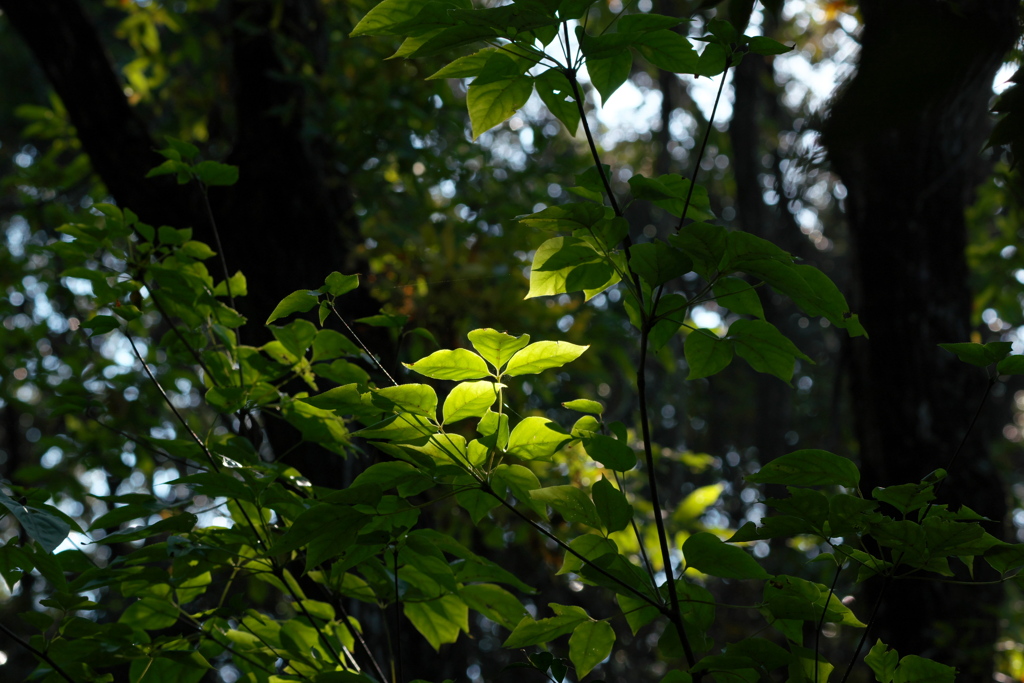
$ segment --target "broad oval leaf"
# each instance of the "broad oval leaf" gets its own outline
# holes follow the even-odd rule
[[[530,335],[526,334],[516,337],[504,332],[499,332],[490,328],[484,328],[468,332],[468,338],[478,353],[498,370],[518,351],[527,346],[530,340]]]
[[[571,485],[560,485],[533,490],[530,494],[533,500],[550,506],[562,516],[567,522],[584,524],[594,529],[602,529],[601,519],[594,504],[591,499],[583,490]]]
[[[584,448],[589,456],[607,468],[617,471],[626,471],[631,469],[635,466],[637,461],[635,453],[626,443],[605,435],[597,434],[588,438],[584,438],[582,442]]]
[[[692,271],[693,263],[683,252],[662,242],[655,241],[632,246],[629,251],[629,264],[632,269],[651,286],[658,286]]]
[[[482,133],[500,124],[509,118],[527,102],[533,90],[533,78],[525,73],[511,78],[482,84],[475,82],[468,88],[467,101],[474,139],[478,138]]]
[[[491,374],[483,358],[475,353],[466,349],[441,349],[412,364],[404,364],[408,369],[433,379],[458,380],[481,379]]]
[[[610,625],[603,621],[587,621],[577,625],[569,639],[569,657],[575,668],[579,680],[586,676],[595,667],[607,658],[610,654],[615,641],[614,631]]]
[[[396,405],[402,411],[425,416],[431,418],[435,418],[438,400],[433,387],[423,384],[406,384],[377,390],[376,394],[385,398]]]
[[[691,536],[684,542],[683,551],[687,566],[707,574],[723,578],[750,579],[765,579],[771,577],[753,557],[741,548],[724,543],[716,535],[706,532],[700,532]]]
[[[496,400],[499,387],[505,386],[489,381],[483,380],[472,382],[463,382],[454,387],[445,400],[442,411],[444,424],[449,424],[470,417],[483,417]]]
[[[275,308],[264,324],[269,324],[276,320],[298,312],[306,312],[313,308],[319,301],[319,292],[308,290],[297,290],[286,296]]]
[[[754,370],[773,375],[789,384],[792,379],[796,359],[800,358],[812,363],[811,359],[798,349],[794,343],[786,337],[773,325],[765,321],[743,319],[735,322],[729,328],[729,339],[734,343],[736,353],[746,360]]]
[[[727,339],[721,339],[710,330],[698,329],[690,332],[686,337],[684,344],[684,354],[690,371],[686,379],[691,380],[711,376],[718,373],[730,364],[734,355],[733,343]]]
[[[600,402],[588,399],[577,399],[561,403],[565,408],[576,411],[596,415],[600,415],[604,412],[604,407]]]
[[[729,276],[720,278],[715,284],[713,290],[718,304],[736,313],[747,315],[752,315],[763,320],[765,316],[760,299],[754,286],[739,278]]]
[[[509,437],[507,452],[520,458],[526,460],[544,459],[549,458],[563,445],[570,440],[570,435],[559,425],[545,418],[534,416],[530,416],[521,421],[512,431]]]
[[[747,476],[747,480],[755,483],[778,484],[794,486],[839,485],[848,488],[856,488],[859,483],[860,473],[855,464],[847,459],[824,450],[814,449],[803,449],[777,458],[764,465],[758,472]]]
[[[511,376],[518,376],[528,374],[535,374],[547,369],[560,367],[574,360],[590,347],[559,341],[544,341],[531,344],[516,353],[509,361],[504,374]]]
[[[592,496],[594,503],[605,529],[610,533],[627,528],[633,517],[633,508],[621,491],[616,489],[607,479],[603,478],[592,485]]]

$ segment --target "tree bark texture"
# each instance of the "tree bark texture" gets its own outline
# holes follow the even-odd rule
[[[856,75],[839,89],[823,131],[823,142],[847,190],[846,207],[853,249],[854,307],[872,338],[853,340],[850,380],[863,475],[861,490],[916,481],[947,463],[967,435],[939,501],[955,510],[964,504],[997,522],[988,530],[999,537],[1007,506],[1000,480],[989,459],[985,430],[967,431],[987,386],[984,374],[937,347],[938,343],[969,341],[972,298],[967,282],[965,209],[981,173],[981,151],[989,124],[987,112],[993,76],[1018,33],[1015,20],[1018,3],[1012,0],[933,2],[922,0],[862,0],[862,50]],[[904,655],[919,654],[959,667],[963,681],[991,681],[993,645],[998,631],[995,609],[1003,600],[1000,586],[958,586],[913,580],[894,582],[886,592],[870,641],[878,637]],[[868,584],[869,605],[877,595]]]

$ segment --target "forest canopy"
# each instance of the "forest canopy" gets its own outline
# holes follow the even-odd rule
[[[0,349],[0,672],[5,680],[245,682],[568,681],[1004,681],[1024,679],[1024,631],[1019,573],[1024,564],[1024,487],[1017,462],[1024,436],[1024,275],[1019,84],[1020,2],[820,1],[418,0],[0,0]]]

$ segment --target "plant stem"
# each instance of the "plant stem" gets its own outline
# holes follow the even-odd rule
[[[23,639],[11,630],[0,621],[0,629],[10,637],[14,641],[37,657],[45,662],[52,667],[53,671],[63,678],[69,683],[78,683],[69,674],[44,652],[39,650]]]
[[[891,580],[892,576],[888,574],[884,576],[883,583],[874,604],[870,615],[857,646],[844,673],[840,683],[845,683],[850,675],[867,639],[870,630]]]
[[[394,548],[394,567],[393,571],[394,577],[395,602],[394,607],[395,649],[395,665],[397,673],[395,675],[395,683],[404,683],[402,652],[401,606],[401,600],[399,596],[399,549],[397,539]]]
[[[639,365],[637,372],[637,386],[642,433],[651,502],[660,545],[664,570],[667,580],[669,599],[669,618],[677,629],[690,669],[694,666],[696,661],[692,648],[687,637],[679,607],[679,599],[672,568],[670,551],[658,493],[656,472],[654,467],[652,443],[647,407],[645,370],[648,345],[649,325],[645,320],[641,332]]]
[[[699,152],[696,158],[687,195],[677,228],[677,231],[682,228],[690,204],[698,173],[714,122],[720,98],[722,94],[729,69],[732,63],[732,58],[729,54],[726,58],[726,66],[715,99],[711,116],[709,119]]]
[[[481,490],[493,496],[505,507],[537,531],[554,542],[565,551],[578,559],[596,572],[616,583],[629,592],[668,616],[666,607],[649,595],[641,591],[632,585],[615,576],[593,563],[560,539],[555,535],[527,516],[492,490],[487,481],[481,483]]]
[[[823,626],[828,610],[828,606],[833,595],[840,575],[843,568],[842,564],[838,564],[835,575],[823,608],[821,617],[818,622],[815,632],[815,643],[814,650],[816,659],[819,655],[820,637]],[[819,669],[818,671],[817,660],[815,663],[815,670],[814,683],[818,683],[819,679]]]
[[[565,74],[571,84],[583,127],[594,162],[614,212],[616,216],[623,216],[611,187],[609,179],[606,174],[596,147],[595,139],[590,129],[581,93],[574,69],[568,69]]]

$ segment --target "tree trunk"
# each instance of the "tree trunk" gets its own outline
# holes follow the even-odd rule
[[[854,266],[854,307],[872,338],[853,340],[850,380],[863,475],[861,490],[916,481],[948,462],[964,440],[939,502],[956,509],[964,504],[996,521],[1005,518],[1006,506],[1000,481],[989,459],[986,433],[967,430],[986,389],[984,374],[937,347],[938,343],[969,341],[972,298],[967,283],[965,209],[980,175],[980,154],[989,124],[987,111],[993,77],[1016,34],[1016,1],[938,3],[921,0],[862,0],[862,50],[856,75],[840,89],[823,131],[823,140],[847,190],[846,207],[850,228]],[[958,667],[964,681],[991,681],[993,645],[998,632],[995,610],[1003,598],[1000,586],[958,586],[921,581],[894,582],[886,593],[869,641],[879,637],[902,655],[919,654]],[[988,531],[1001,535],[998,521]]]

